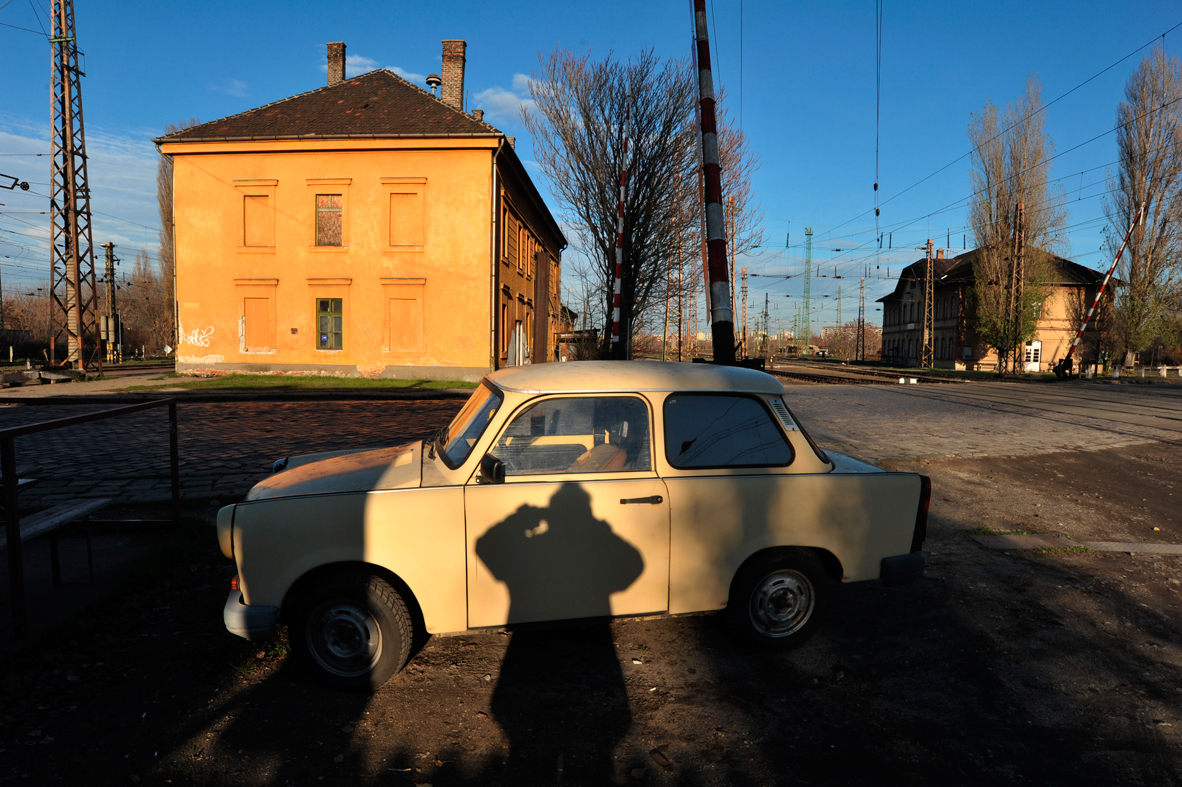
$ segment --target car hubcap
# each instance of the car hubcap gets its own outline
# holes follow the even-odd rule
[[[381,630],[376,621],[365,608],[353,602],[336,600],[322,604],[315,609],[309,619],[308,638],[311,653],[317,662],[328,671],[341,677],[354,677],[366,674],[379,659],[382,648]]]
[[[809,579],[795,570],[780,570],[767,575],[752,594],[750,605],[750,615],[753,625],[761,634],[771,637],[784,637],[799,631],[811,617],[815,602],[815,595]]]

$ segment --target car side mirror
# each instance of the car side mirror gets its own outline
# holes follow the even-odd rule
[[[482,484],[503,484],[505,481],[505,466],[503,462],[490,454],[486,454],[481,459],[477,483]]]

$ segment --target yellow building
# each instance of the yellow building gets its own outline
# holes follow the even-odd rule
[[[443,41],[443,77],[429,76],[427,84],[443,86],[439,98],[384,69],[346,79],[343,44],[329,44],[329,86],[156,139],[160,152],[173,158],[179,371],[324,373],[351,376],[475,380],[493,368],[555,359],[560,315],[560,254],[567,241],[514,151],[512,139],[482,120],[482,111],[463,112],[465,41]]]
[[[996,351],[981,341],[976,330],[976,316],[972,306],[971,290],[975,282],[973,270],[976,249],[948,259],[940,249],[934,264],[933,301],[933,364],[935,368],[996,371],[998,360]],[[1022,370],[1028,372],[1050,371],[1057,360],[1064,357],[1077,333],[1081,318],[1094,299],[1105,274],[1053,255],[1048,261],[1046,286],[1048,291],[1033,338],[1023,346]],[[902,270],[892,293],[877,300],[883,304],[882,361],[895,365],[920,367],[923,353],[923,302],[927,259],[913,263]],[[1076,364],[1095,362],[1095,335],[1099,326],[1093,321],[1074,357]],[[1105,295],[1105,302],[1110,304],[1114,279]]]

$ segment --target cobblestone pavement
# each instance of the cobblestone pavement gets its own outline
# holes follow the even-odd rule
[[[959,458],[1034,454],[1112,448],[1156,440],[1182,443],[1182,387],[1100,386],[1088,384],[1037,385],[1013,383],[976,383],[956,386],[790,386],[785,399],[821,445],[866,459]]]
[[[182,496],[186,498],[232,500],[241,498],[251,486],[270,473],[272,461],[286,456],[355,447],[386,445],[427,437],[451,420],[463,400],[305,402],[182,402],[177,405]],[[22,504],[50,504],[74,497],[111,497],[123,502],[154,502],[170,500],[167,410],[162,408],[17,439],[17,467],[34,468],[42,484],[22,496]],[[76,407],[23,405],[0,407],[0,425],[8,427],[105,409],[112,405],[80,405]]]
[[[1037,386],[1013,384],[974,384],[959,386],[904,387],[878,386],[788,386],[788,404],[822,446],[870,460],[1018,455],[1110,448],[1156,440],[1182,443],[1182,391],[1109,386]],[[385,445],[424,438],[447,423],[463,402],[456,400],[270,402],[179,402],[178,409],[183,497],[235,501],[269,472],[272,461],[283,456],[354,447]],[[37,468],[42,484],[21,496],[24,504],[50,504],[74,497],[111,497],[123,503],[169,500],[167,413],[161,409],[18,439],[18,466]],[[0,427],[35,422],[111,406],[52,407],[32,405],[0,406]]]

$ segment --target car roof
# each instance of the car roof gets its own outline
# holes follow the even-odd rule
[[[758,370],[701,363],[686,363],[651,361],[577,361],[535,364],[498,370],[487,375],[486,379],[498,387],[509,391],[525,393],[574,392],[599,392],[672,391],[676,390],[746,392],[779,395],[784,393],[783,385],[774,377]]]

